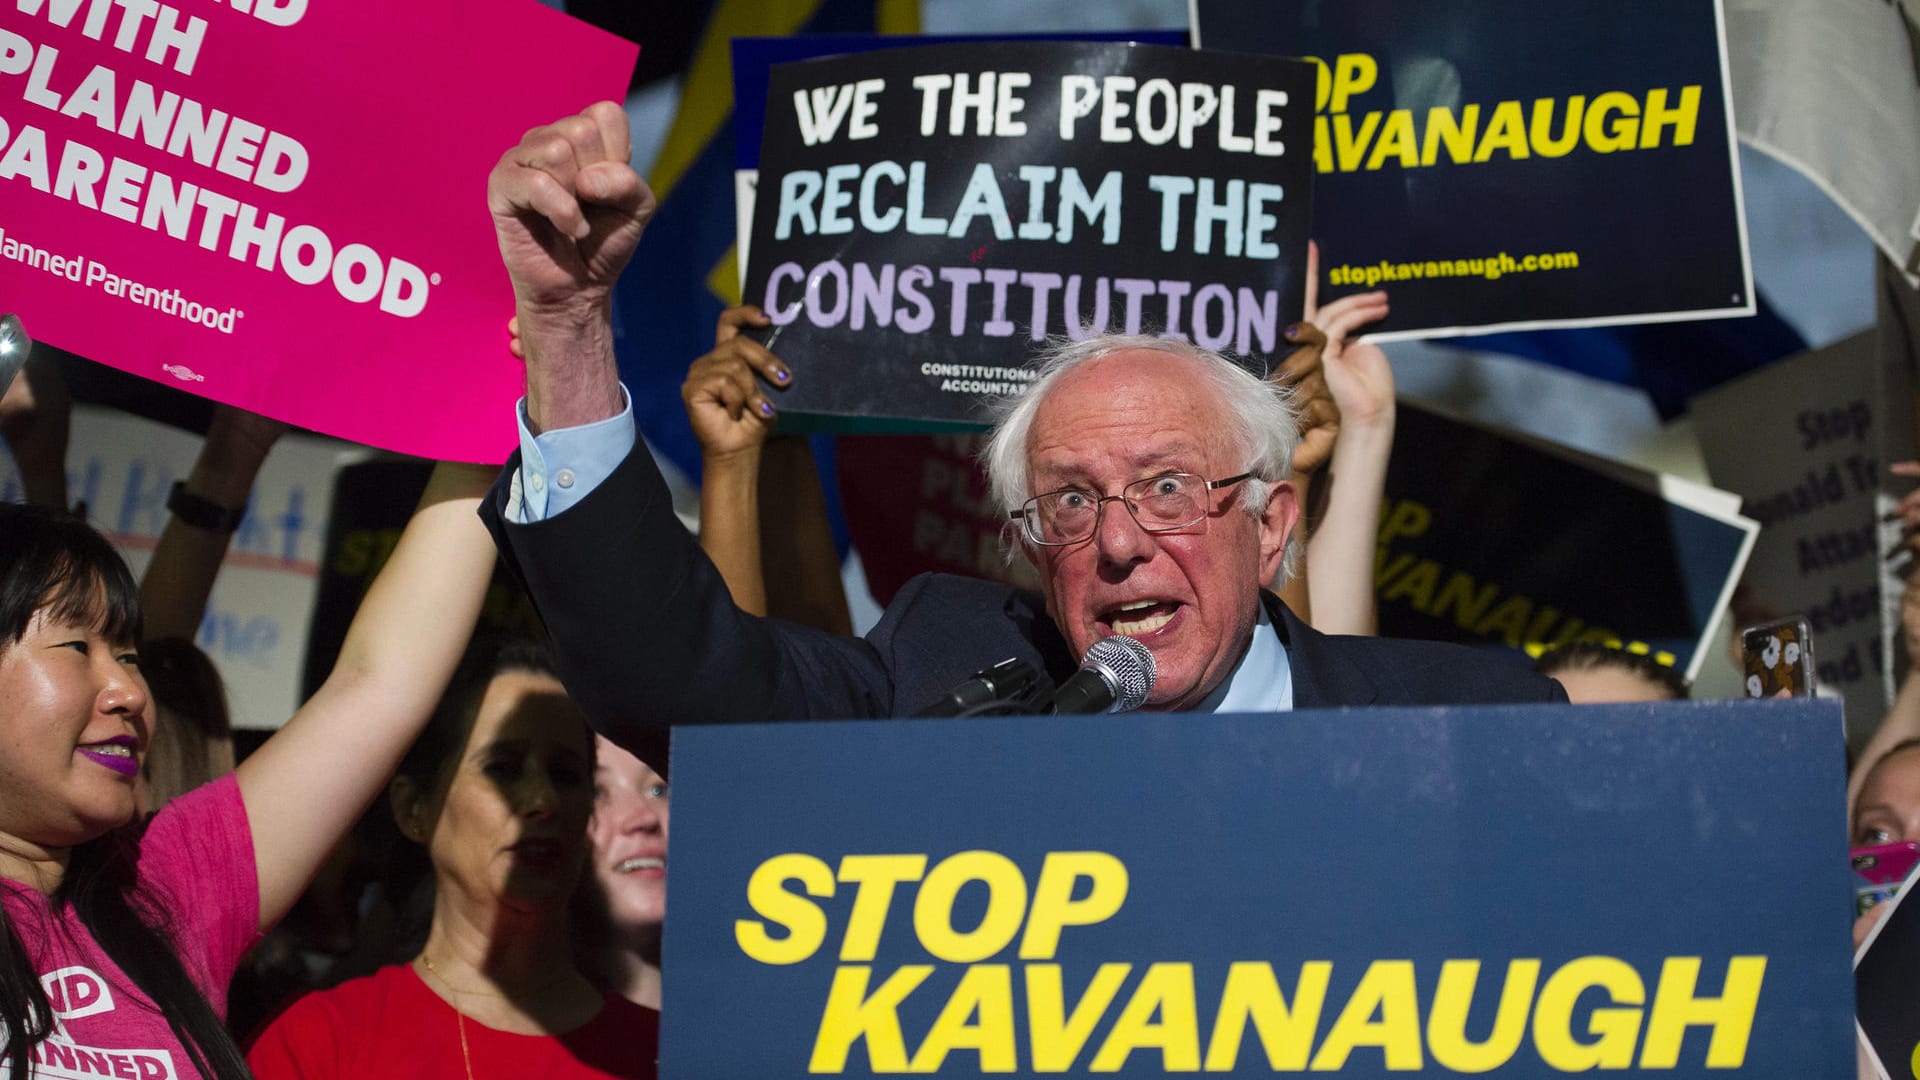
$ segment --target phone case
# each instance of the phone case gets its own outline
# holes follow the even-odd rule
[[[1897,895],[1900,885],[1920,862],[1920,842],[1905,841],[1853,849],[1850,854],[1855,883],[1855,916],[1863,914],[1877,904]]]
[[[1741,632],[1747,696],[1751,698],[1771,698],[1784,689],[1792,696],[1813,696],[1815,672],[1809,624],[1804,617],[1791,617],[1747,628]]]

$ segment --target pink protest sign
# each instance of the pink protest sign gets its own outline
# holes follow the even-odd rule
[[[495,161],[528,128],[624,92],[638,47],[529,0],[327,0],[8,0],[0,14],[0,309],[18,312],[33,337],[150,379],[356,442],[437,458],[503,461],[516,441],[512,410],[523,372],[505,348],[512,299],[485,205],[484,182]]]

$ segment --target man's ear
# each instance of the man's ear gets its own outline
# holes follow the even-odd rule
[[[1023,530],[1014,525],[1011,539],[1002,538],[1010,553],[1017,553],[1018,557],[1023,558],[1032,569],[1038,579],[1037,587],[1043,598],[1045,609],[1049,617],[1058,621],[1058,613],[1054,611],[1052,591],[1050,587],[1050,572],[1043,560],[1043,553],[1046,549],[1033,544],[1026,537]]]
[[[1274,582],[1284,561],[1287,542],[1300,523],[1301,509],[1296,489],[1289,481],[1269,482],[1267,502],[1259,515],[1261,571],[1261,582]]]

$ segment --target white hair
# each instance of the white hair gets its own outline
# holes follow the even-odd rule
[[[1239,485],[1239,506],[1250,515],[1260,516],[1269,500],[1272,484],[1286,480],[1299,436],[1299,417],[1289,388],[1269,379],[1262,379],[1223,355],[1182,340],[1143,335],[1105,334],[1078,341],[1054,341],[1031,364],[1037,375],[1022,395],[999,399],[992,405],[994,424],[979,454],[994,501],[1007,515],[1018,511],[1032,495],[1027,446],[1034,416],[1064,375],[1084,364],[1121,351],[1150,351],[1194,361],[1202,377],[1227,405],[1226,432],[1233,442],[1243,471],[1253,476]],[[1298,560],[1299,534],[1290,537],[1278,585],[1293,574]]]

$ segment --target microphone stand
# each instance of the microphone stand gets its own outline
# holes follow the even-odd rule
[[[1020,658],[1010,658],[974,674],[936,702],[912,714],[913,718],[963,718],[1016,715],[1036,715],[1048,712],[1055,693],[1055,685],[1047,675]]]

